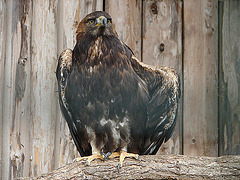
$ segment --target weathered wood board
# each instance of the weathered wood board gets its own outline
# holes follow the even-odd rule
[[[183,154],[190,155],[197,155],[218,156],[218,78],[218,11],[218,2],[213,0],[192,0],[190,1],[184,1],[184,58],[184,96],[183,100],[184,104],[183,115],[184,115],[183,122]]]
[[[5,129],[10,130],[10,166],[11,164],[10,174],[13,178],[21,176],[29,176],[30,170],[30,158],[31,154],[30,149],[30,141],[31,107],[30,109],[31,103],[30,99],[31,89],[31,65],[30,38],[31,27],[32,13],[32,5],[31,1],[23,3],[20,0],[15,3],[12,2],[12,22],[12,54],[11,59],[12,63],[11,68],[12,73],[11,81],[13,94],[11,105],[12,107],[10,120],[10,127]]]
[[[220,142],[219,147],[219,155],[240,154],[240,89],[240,22],[240,1],[222,1],[219,15],[221,20],[220,25],[220,33],[219,37],[220,41],[219,62],[219,79],[220,77],[219,86],[219,132],[219,138]]]
[[[143,1],[143,17],[142,46],[143,44],[142,51],[143,56],[142,58],[143,62],[149,64],[157,66],[168,66],[176,69],[180,77],[180,80],[182,80],[182,2],[177,0],[149,1]],[[174,134],[172,138],[166,143],[162,145],[158,153],[159,154],[182,154],[182,110],[181,101],[180,99],[177,118],[177,122]]]
[[[5,68],[6,47],[6,35],[7,29],[6,25],[7,17],[7,5],[5,1],[0,1],[0,40],[1,44],[0,49],[0,178],[2,178],[5,173],[2,173],[2,168],[3,170],[6,166],[3,163],[6,158],[3,158],[4,152],[6,155],[6,151],[2,148],[4,144],[3,139],[4,134],[2,133],[7,131],[3,131],[3,124],[4,126],[3,119],[3,108],[5,105],[3,104],[4,96],[3,97],[5,89],[4,87],[5,79],[4,80],[5,75],[5,71],[4,66]]]
[[[31,165],[30,174],[35,176],[42,172],[50,171],[52,168],[54,160],[54,151],[55,129],[57,118],[57,100],[55,92],[56,90],[55,77],[55,73],[57,57],[57,26],[56,22],[57,12],[57,1],[52,0],[48,1],[33,1],[32,9],[33,17],[32,21],[31,44],[31,96],[30,94],[31,102],[31,126],[30,130],[31,136],[31,154],[32,158]]]
[[[4,80],[2,90],[2,98],[3,96],[2,102],[3,106],[2,113],[2,148],[2,161],[2,176],[3,178],[7,178],[9,177],[10,155],[10,123],[12,119],[11,117],[12,113],[12,103],[14,94],[12,86],[13,86],[12,81],[13,74],[12,69],[13,62],[12,57],[13,52],[12,51],[12,23],[6,23],[8,22],[12,22],[12,5],[10,1],[6,1],[8,2],[5,2],[6,10],[6,17],[4,25],[5,37],[4,36],[5,46],[5,55],[3,60],[4,66],[4,70],[3,72],[4,76]]]

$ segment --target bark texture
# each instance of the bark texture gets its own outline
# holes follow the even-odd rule
[[[85,161],[75,162],[67,165],[47,174],[44,174],[38,177],[32,178],[30,179],[187,179],[191,178],[198,179],[240,179],[240,156],[207,157],[199,156],[191,157],[183,155],[167,155],[161,156],[160,155],[150,156],[141,156],[142,161],[140,163],[138,160],[126,158],[124,162],[122,167],[118,173],[117,167],[119,158],[104,161],[98,160],[93,161],[90,166],[85,166]],[[26,180],[30,178],[18,178]]]

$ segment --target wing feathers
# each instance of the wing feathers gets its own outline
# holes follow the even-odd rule
[[[89,147],[84,149],[80,146],[81,138],[84,136],[78,132],[80,127],[75,117],[73,117],[67,101],[66,98],[66,88],[68,83],[68,79],[70,75],[72,68],[72,50],[70,49],[65,49],[60,55],[58,60],[58,64],[56,74],[59,86],[59,100],[61,109],[64,117],[69,126],[69,130],[74,141],[81,156],[92,153],[90,152],[91,148]],[[86,146],[91,146],[88,144],[86,144]]]
[[[72,50],[70,49],[65,49],[60,55],[59,57],[57,69],[56,73],[57,77],[57,79],[59,86],[59,95],[61,108],[65,117],[65,120],[66,119],[70,119],[65,116],[70,117],[71,117],[71,113],[69,111],[68,102],[67,104],[65,93],[66,88],[67,84],[67,81],[71,70],[72,64]]]
[[[171,136],[176,122],[177,106],[178,100],[180,96],[180,92],[179,77],[172,68],[164,67],[158,67],[147,65],[141,62],[134,56],[132,56],[132,65],[135,71],[141,79],[142,79],[147,83],[150,96],[150,100],[147,106],[147,118],[146,127],[147,135],[144,147],[141,154],[155,154],[163,142],[168,140]]]

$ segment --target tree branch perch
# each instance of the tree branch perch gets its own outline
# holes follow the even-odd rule
[[[85,161],[76,162],[72,163],[46,174],[33,178],[36,179],[189,179],[187,178],[202,179],[208,178],[215,179],[240,179],[240,156],[205,157],[201,156],[191,157],[184,155],[167,155],[161,156],[157,155],[153,156],[147,155],[149,156],[141,156],[142,161],[140,163],[138,160],[127,158],[124,162],[122,167],[118,174],[117,167],[119,158],[104,161],[98,160],[93,161],[90,166],[85,166]],[[29,179],[27,178],[19,178],[22,179]]]

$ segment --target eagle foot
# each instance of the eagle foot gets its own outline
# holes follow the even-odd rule
[[[115,152],[113,153],[109,156],[108,157],[109,159],[117,157],[119,157],[119,163],[117,167],[118,171],[119,174],[119,171],[122,166],[122,164],[125,158],[130,157],[134,158],[140,161],[138,162],[141,162],[141,159],[139,155],[137,154],[131,153],[127,153],[127,152],[123,150],[119,152]]]
[[[78,157],[73,160],[73,162],[76,162],[84,160],[88,158],[87,156],[83,157]]]
[[[87,160],[85,164],[87,166],[89,166],[92,161],[96,159],[99,159],[104,160],[104,155],[103,155],[100,153],[95,153],[90,156],[80,157],[75,158],[73,162],[77,162],[80,161],[88,159]]]

